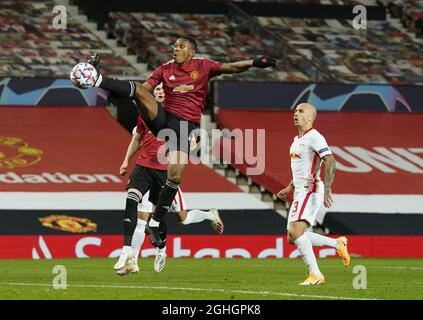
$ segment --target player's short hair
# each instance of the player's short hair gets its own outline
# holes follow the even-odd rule
[[[180,36],[179,39],[184,39],[188,41],[192,46],[195,51],[197,51],[197,43],[195,39],[189,36]]]

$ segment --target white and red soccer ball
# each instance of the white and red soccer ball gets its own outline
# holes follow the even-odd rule
[[[70,78],[72,82],[75,86],[79,88],[84,89],[91,87],[93,87],[96,82],[98,78],[98,73],[94,66],[88,63],[84,62],[75,65],[70,73]]]

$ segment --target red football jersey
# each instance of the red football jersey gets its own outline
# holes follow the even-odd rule
[[[159,159],[162,159],[162,163],[165,159],[165,153],[166,149],[164,145],[165,141],[158,140],[153,134],[140,116],[138,116],[136,131],[138,133],[142,136],[142,140],[141,151],[138,158],[136,163],[141,166],[159,170],[167,170],[167,165],[160,163]]]
[[[190,61],[182,65],[175,63],[173,59],[163,64],[154,71],[147,82],[154,87],[163,81],[163,86],[165,98],[162,104],[164,109],[182,119],[191,121],[198,124],[200,123],[201,114],[204,109],[205,98],[208,91],[208,83],[209,79],[219,74],[220,67],[223,63],[216,62],[208,59],[193,57]]]

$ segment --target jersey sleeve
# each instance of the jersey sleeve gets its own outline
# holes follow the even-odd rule
[[[220,67],[224,64],[222,63],[207,59],[204,59],[204,64],[208,71],[208,77],[209,79],[215,76],[217,76],[221,74],[220,71]]]
[[[163,68],[162,66],[159,66],[150,76],[147,80],[148,83],[153,87],[155,87],[162,82],[162,78]]]
[[[320,158],[322,158],[327,155],[332,154],[332,152],[329,147],[327,143],[325,138],[320,133],[316,131],[314,135],[313,136],[312,143],[312,147],[317,154],[318,154]]]

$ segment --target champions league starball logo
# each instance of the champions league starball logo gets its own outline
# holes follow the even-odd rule
[[[86,106],[107,105],[107,92],[100,88],[92,88],[88,90],[77,89],[68,79],[53,79],[47,78],[43,79],[33,78],[26,78],[22,79],[16,78],[0,78],[0,104],[7,105],[61,105],[65,104],[74,105]]]
[[[371,110],[388,111],[405,111],[412,112],[412,107],[398,90],[392,86],[386,85],[345,85],[341,86],[333,85],[311,84],[302,91],[291,105],[291,109],[295,109],[298,104],[304,102],[312,104],[319,110],[325,110],[336,111],[349,109],[358,111],[361,107],[366,108],[365,99],[367,98],[372,106]],[[352,104],[360,104],[359,108]]]

